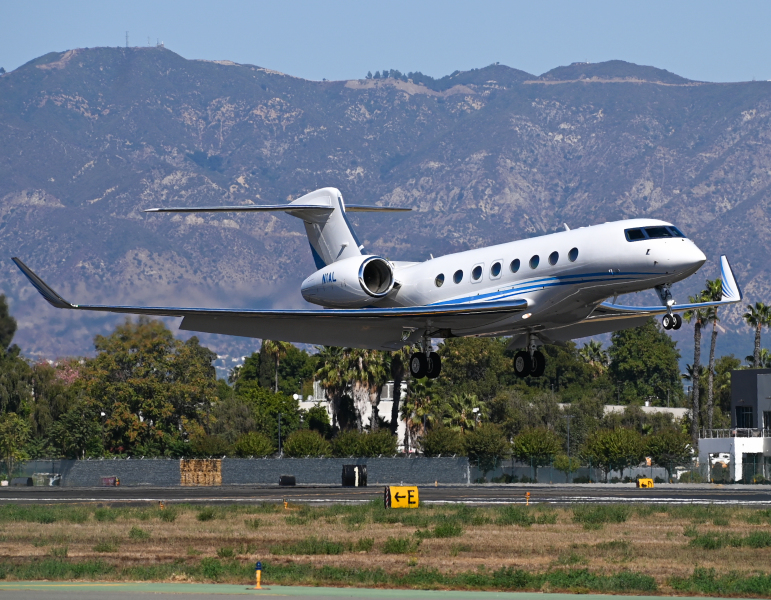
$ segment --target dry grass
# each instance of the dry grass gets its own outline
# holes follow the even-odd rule
[[[67,520],[69,507],[61,507],[41,518],[34,507],[23,514],[3,506],[0,511],[0,562],[18,563],[48,557],[77,561],[98,560],[118,566],[197,563],[206,557],[251,562],[268,559],[273,564],[301,563],[359,569],[379,568],[395,574],[419,567],[449,573],[483,568],[492,571],[503,567],[538,572],[564,568],[584,568],[597,573],[615,573],[625,569],[654,577],[662,592],[672,577],[690,577],[696,567],[713,568],[718,572],[771,572],[771,548],[725,547],[709,550],[690,544],[695,535],[743,536],[770,531],[771,513],[752,509],[707,507],[608,507],[587,515],[585,507],[551,509],[540,506],[506,508],[428,507],[410,511],[386,511],[374,505],[302,508],[288,511],[279,506],[198,507],[170,506],[174,519],[154,508],[114,508],[90,510]],[[414,541],[403,545],[406,553],[394,553],[389,538]]]

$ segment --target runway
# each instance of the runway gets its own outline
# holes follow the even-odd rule
[[[530,493],[529,502],[561,505],[575,503],[603,503],[714,504],[771,507],[771,486],[734,485],[724,486],[705,484],[663,484],[651,489],[636,489],[633,484],[521,485],[433,485],[419,486],[420,501],[424,504],[464,503],[485,505],[504,504],[523,504],[527,502],[526,493]],[[340,503],[360,503],[381,499],[384,486],[360,488],[344,488],[340,486],[301,486],[289,487],[265,486],[179,487],[139,487],[71,488],[45,487],[12,487],[0,488],[0,503],[98,503],[121,504],[165,502],[170,503],[181,502],[201,504],[221,504],[279,502],[285,501],[318,505]]]

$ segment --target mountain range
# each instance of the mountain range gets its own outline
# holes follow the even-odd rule
[[[718,255],[727,253],[749,302],[767,299],[771,293],[769,195],[771,180],[771,82],[715,83],[692,81],[660,69],[618,61],[571,64],[538,76],[498,64],[435,79],[418,74],[344,81],[308,81],[267,68],[224,61],[188,60],[163,47],[140,48],[84,48],[46,54],[0,77],[0,281],[20,326],[16,339],[27,355],[43,357],[91,353],[93,335],[110,331],[121,317],[67,312],[50,308],[16,270],[9,257],[18,256],[72,302],[235,307],[302,307],[298,284],[315,269],[300,222],[284,215],[231,214],[147,215],[141,210],[152,207],[287,202],[321,186],[338,186],[347,202],[413,207],[414,213],[351,216],[366,250],[394,259],[413,260],[490,244],[613,220],[645,216],[670,220],[692,237],[710,259],[700,273],[672,289],[678,302],[701,289],[705,279],[718,276]],[[718,351],[745,356],[752,351],[752,331],[741,321],[742,306],[723,311]],[[257,347],[257,341],[202,335],[206,343],[231,361]],[[692,329],[685,327],[674,335],[690,363]],[[655,296],[642,294],[627,301],[653,303]]]

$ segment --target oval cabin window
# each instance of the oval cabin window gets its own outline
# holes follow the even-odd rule
[[[538,255],[534,255],[530,260],[529,264],[531,269],[536,269],[538,266],[540,261],[540,257]]]
[[[559,253],[555,251],[550,254],[549,258],[549,262],[552,266],[556,265],[559,259]]]
[[[444,281],[445,278],[443,274],[438,274],[435,279],[435,283],[436,287],[440,287],[443,285]]]
[[[501,271],[501,262],[497,262],[492,265],[490,272],[492,277],[497,277],[500,275]]]
[[[570,262],[574,262],[577,260],[579,252],[577,248],[572,248],[568,254],[568,258]]]
[[[512,273],[516,273],[519,270],[520,266],[520,260],[518,259],[514,259],[510,264],[510,269]]]
[[[462,281],[463,277],[463,270],[459,270],[454,273],[453,279],[454,283],[458,284]]]
[[[472,270],[472,278],[474,281],[478,281],[481,279],[482,273],[482,267],[478,265]]]

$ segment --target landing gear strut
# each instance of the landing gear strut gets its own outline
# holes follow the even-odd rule
[[[675,304],[673,296],[672,296],[669,284],[663,284],[655,288],[663,305],[667,308],[668,312],[662,319],[662,325],[665,330],[678,330],[682,325],[682,317],[678,314],[674,314],[670,311]]]
[[[431,350],[430,338],[425,334],[421,341],[421,351],[412,354],[409,361],[410,371],[413,378],[418,379],[425,377],[432,379],[437,378],[441,372],[441,359],[439,355]]]
[[[527,349],[517,352],[514,358],[514,370],[516,375],[521,378],[529,376],[534,377],[538,377],[542,376],[545,370],[546,363],[544,355],[536,349],[534,336],[528,334]]]

